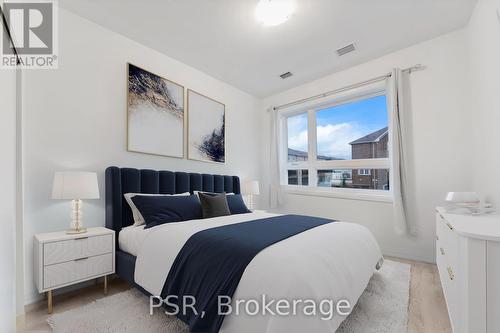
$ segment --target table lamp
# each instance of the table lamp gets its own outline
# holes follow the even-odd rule
[[[98,187],[97,174],[93,172],[56,172],[54,176],[52,197],[53,199],[72,200],[72,210],[70,215],[71,219],[70,229],[65,233],[70,234],[75,234],[84,233],[88,230],[82,226],[82,199],[99,199],[99,191]]]
[[[259,187],[259,182],[255,180],[250,180],[245,182],[244,181],[242,188],[242,194],[247,195],[248,195],[249,199],[249,209],[252,210],[253,208],[253,197],[254,195],[258,195],[260,194]]]

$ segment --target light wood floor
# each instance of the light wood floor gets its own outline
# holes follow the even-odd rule
[[[436,265],[425,263],[393,258],[387,258],[390,259],[411,264],[411,280],[409,310],[408,333],[452,333],[446,307],[440,283]],[[104,296],[101,283],[96,285],[54,297],[54,313],[61,312],[84,305]],[[27,306],[24,321],[18,324],[18,332],[50,332],[50,328],[46,322],[48,316],[45,302],[41,302]],[[114,279],[109,282],[109,291],[108,295],[112,295],[130,288],[128,284],[119,279]]]

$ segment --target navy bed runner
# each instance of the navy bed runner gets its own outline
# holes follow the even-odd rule
[[[334,220],[298,215],[284,215],[227,225],[208,229],[193,234],[188,240],[178,254],[171,268],[161,293],[163,300],[168,296],[178,296],[169,298],[169,302],[178,305],[182,310],[183,302],[183,296],[194,296],[196,301],[196,313],[191,309],[183,314],[181,310],[177,317],[189,325],[190,332],[201,332],[218,333],[224,319],[224,315],[218,315],[218,296],[227,296],[232,298],[246,267],[259,252],[273,244],[318,226],[334,222]]]

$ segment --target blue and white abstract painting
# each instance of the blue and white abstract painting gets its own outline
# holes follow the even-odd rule
[[[184,157],[184,87],[129,63],[128,68],[128,151],[182,158]]]
[[[225,105],[212,99],[202,95],[194,91],[188,89],[188,110],[189,114],[188,135],[188,157],[195,160],[212,162],[225,163]]]

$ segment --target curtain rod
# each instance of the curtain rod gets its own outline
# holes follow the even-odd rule
[[[282,109],[301,104],[318,99],[326,97],[342,92],[357,88],[366,85],[378,82],[386,79],[392,76],[392,73],[389,73],[364,81],[341,88],[326,92],[321,94],[298,100],[278,106],[272,108],[273,111],[277,111]],[[426,67],[420,64],[416,64],[416,65],[406,68],[401,71],[406,72],[410,74],[415,71],[424,70]]]

